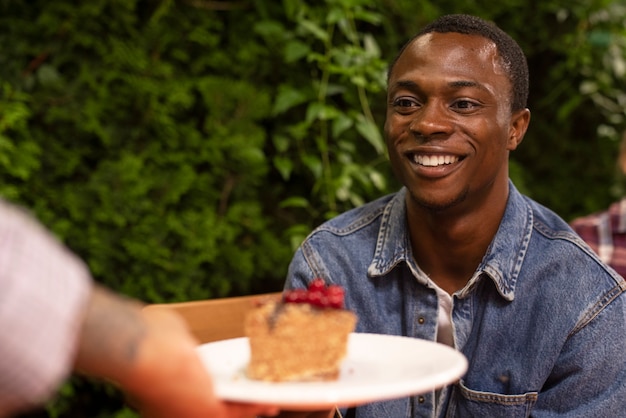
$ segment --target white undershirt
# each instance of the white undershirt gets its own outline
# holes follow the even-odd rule
[[[437,342],[453,347],[454,343],[451,318],[452,300],[452,296],[438,286],[430,279],[430,283],[436,291],[438,298],[438,321]]]

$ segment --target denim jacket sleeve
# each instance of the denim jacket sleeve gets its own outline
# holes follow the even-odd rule
[[[597,312],[591,312],[589,316],[581,319],[578,326],[568,338],[549,377],[541,391],[531,416],[538,417],[612,417],[623,416],[626,412],[626,328],[624,282],[622,281],[597,304]]]
[[[306,261],[301,246],[294,255],[289,266],[287,278],[285,285],[285,289],[304,288],[316,277],[323,277],[319,272],[315,272]]]

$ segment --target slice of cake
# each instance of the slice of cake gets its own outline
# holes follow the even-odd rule
[[[322,279],[316,279],[305,289],[296,289],[285,292],[281,300],[265,301],[248,314],[245,324],[245,332],[250,344],[250,361],[247,368],[247,376],[252,379],[270,381],[336,380],[339,376],[340,365],[347,352],[348,335],[354,330],[357,319],[355,314],[344,309],[344,289],[336,285],[327,286]]]

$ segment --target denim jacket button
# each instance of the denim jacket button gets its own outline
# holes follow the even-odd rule
[[[418,319],[418,323],[421,325],[425,323],[425,321],[424,317],[419,317]]]

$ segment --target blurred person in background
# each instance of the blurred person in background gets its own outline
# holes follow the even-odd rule
[[[176,313],[142,310],[143,303],[121,296],[94,283],[85,264],[23,209],[0,200],[0,353],[0,418],[9,417],[40,406],[52,397],[67,377],[74,372],[111,382],[123,391],[143,418],[240,418],[277,413],[273,407],[225,403],[215,397],[211,377],[196,352],[197,343],[188,331],[184,322]]]
[[[581,236],[598,255],[602,261],[608,264],[616,270],[622,277],[626,277],[626,195],[619,200],[613,203],[605,210],[574,219],[571,223],[572,228]],[[617,167],[622,177],[626,177],[626,131],[624,131],[620,145],[617,163]]]

